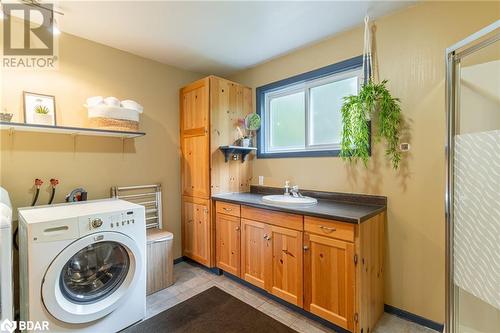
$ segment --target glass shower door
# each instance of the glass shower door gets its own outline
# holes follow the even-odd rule
[[[500,40],[500,33],[497,24],[484,29],[448,52],[448,178],[447,201],[447,255],[448,267],[447,332],[474,333],[500,333]]]

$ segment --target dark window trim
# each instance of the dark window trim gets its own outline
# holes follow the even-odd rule
[[[340,149],[330,150],[307,151],[287,152],[265,153],[262,150],[265,140],[265,132],[264,127],[265,118],[263,114],[265,107],[265,94],[290,85],[302,83],[309,80],[317,79],[351,70],[360,68],[363,63],[363,55],[355,57],[311,71],[297,75],[256,88],[256,112],[262,118],[262,126],[257,132],[257,158],[281,158],[304,157],[335,157],[340,155]],[[371,144],[370,145],[370,156],[371,154]],[[370,133],[371,131],[371,123],[370,125]],[[370,141],[371,142],[371,134]]]

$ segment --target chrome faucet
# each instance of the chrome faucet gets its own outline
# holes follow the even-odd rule
[[[285,188],[284,194],[285,196],[289,196],[290,194],[290,181],[286,180],[288,181],[285,181],[285,185],[284,190]]]
[[[303,195],[299,192],[299,188],[296,184],[295,187],[294,185],[290,191],[293,196],[293,197],[298,198],[303,198]]]

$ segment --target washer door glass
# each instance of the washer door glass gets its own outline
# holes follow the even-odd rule
[[[104,298],[115,291],[122,283],[127,275],[130,265],[130,259],[126,248],[122,245],[113,241],[105,241],[89,245],[78,252],[66,263],[61,272],[60,279],[60,289],[65,298],[74,303],[94,303]]]

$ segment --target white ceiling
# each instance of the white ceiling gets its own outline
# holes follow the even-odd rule
[[[415,1],[348,1],[314,2],[310,1],[296,2],[218,2],[114,1],[66,1],[58,3],[58,7],[64,12],[64,16],[56,18],[62,31],[107,45],[138,55],[181,68],[201,73],[223,75],[255,65],[361,24],[366,13],[375,18],[404,7],[412,5]]]

